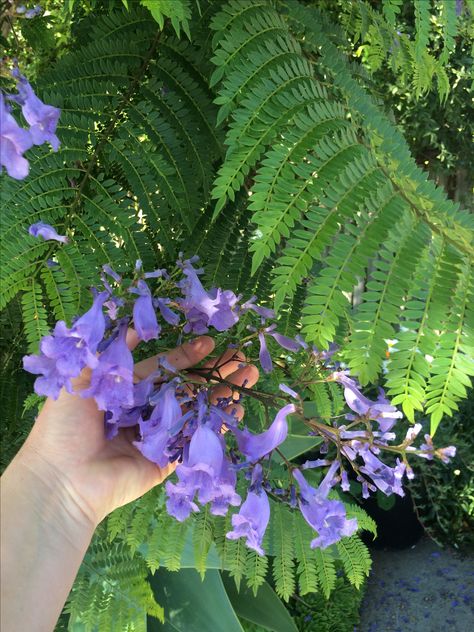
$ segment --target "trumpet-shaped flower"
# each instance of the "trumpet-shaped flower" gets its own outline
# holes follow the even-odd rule
[[[68,243],[68,239],[66,236],[60,235],[57,232],[52,226],[43,222],[38,222],[31,225],[28,230],[29,234],[35,237],[40,237],[46,240],[53,240],[64,243]]]
[[[37,394],[49,396],[56,400],[59,395],[60,390],[64,386],[68,392],[72,392],[71,378],[77,377],[85,366],[95,368],[99,362],[95,354],[105,332],[105,320],[102,310],[102,305],[109,294],[104,291],[95,297],[92,307],[80,318],[74,324],[70,330],[62,320],[57,323],[52,334],[43,338],[40,344],[40,354],[23,357],[23,364],[26,371],[43,376],[36,379],[35,384],[35,390]]]
[[[294,404],[288,404],[279,411],[270,427],[263,433],[256,435],[252,434],[246,429],[242,430],[236,429],[233,430],[240,450],[250,461],[255,461],[268,454],[282,443],[287,438],[288,428],[286,417],[290,414],[294,413],[296,409]]]
[[[238,513],[232,516],[232,530],[226,534],[227,538],[233,540],[245,537],[247,546],[255,551],[260,555],[265,555],[262,545],[263,538],[269,522],[270,514],[270,505],[267,495],[262,488],[259,493],[250,490]]]
[[[315,488],[309,485],[299,470],[294,470],[293,474],[300,487],[300,495],[299,506],[303,516],[309,525],[318,533],[318,537],[312,540],[310,548],[325,548],[338,541],[343,537],[352,535],[357,530],[357,519],[347,519],[345,507],[341,501],[326,498],[334,481],[334,476],[340,464],[336,461],[330,468],[319,488]]]
[[[28,175],[29,169],[28,159],[24,158],[23,153],[33,146],[33,139],[29,131],[22,128],[18,124],[5,103],[3,95],[0,92],[0,166],[5,168],[9,176],[16,179],[23,179]]]
[[[127,324],[120,324],[118,336],[106,349],[99,358],[98,364],[92,371],[90,387],[81,392],[81,396],[85,398],[90,397],[94,398],[100,410],[108,410],[115,414],[120,414],[121,408],[131,408],[133,404],[133,357],[126,343]]]
[[[18,70],[14,70],[12,74],[18,79],[18,95],[9,98],[21,105],[23,115],[30,126],[29,131],[34,144],[41,145],[45,142],[49,142],[55,152],[59,149],[60,142],[55,133],[59,118],[61,113],[60,109],[53,106],[44,104],[35,94],[32,87],[25,77],[20,74]]]
[[[140,339],[146,341],[158,338],[161,328],[158,323],[153,304],[152,296],[149,288],[145,281],[139,279],[136,291],[139,295],[134,304],[133,311],[133,320],[135,329]]]

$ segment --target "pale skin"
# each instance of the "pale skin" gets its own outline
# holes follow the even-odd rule
[[[26,441],[3,475],[1,481],[1,604],[0,629],[4,632],[32,631],[49,632],[53,630],[95,529],[102,519],[116,508],[134,500],[162,482],[172,472],[173,466],[161,469],[143,457],[132,444],[134,429],[124,429],[111,441],[104,437],[103,411],[99,411],[93,399],[83,399],[62,389],[57,401],[47,399]],[[242,366],[243,356],[229,350],[217,362],[215,358],[205,361],[208,367],[220,366],[219,376],[240,387],[244,382],[248,388],[258,380],[258,370],[252,365]],[[214,342],[210,337],[202,336],[169,352],[166,359],[178,369],[187,369],[199,363],[214,351]],[[136,364],[134,370],[137,382],[156,370],[156,356]],[[88,386],[90,371],[86,369],[74,382],[74,389],[79,390]],[[231,395],[230,387],[220,385],[213,387],[213,400]],[[126,342],[132,350],[139,342],[135,331],[129,330]],[[239,418],[243,418],[243,408],[238,404],[232,406]]]

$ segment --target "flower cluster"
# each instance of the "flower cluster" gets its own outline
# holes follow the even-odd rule
[[[9,176],[18,179],[24,179],[29,173],[29,163],[23,154],[34,145],[41,145],[47,141],[56,152],[61,142],[56,135],[56,129],[60,114],[60,109],[43,103],[35,94],[31,85],[19,71],[16,66],[11,73],[17,82],[17,94],[4,94],[0,91],[0,168],[5,168]],[[27,130],[20,126],[12,114],[10,102],[17,103],[21,108],[22,114],[29,126]]]
[[[62,388],[73,393],[72,380],[87,366],[91,372],[90,385],[78,393],[81,397],[93,398],[104,413],[105,435],[111,440],[124,428],[136,428],[135,448],[160,467],[176,462],[176,480],[166,482],[167,512],[181,522],[207,504],[212,514],[224,517],[232,506],[240,509],[232,514],[232,529],[226,534],[229,539],[245,538],[248,546],[263,555],[262,541],[270,518],[270,497],[298,510],[316,534],[310,546],[324,548],[357,531],[357,519],[347,517],[345,506],[334,491],[339,484],[344,492],[350,487],[348,471],[361,482],[364,495],[378,489],[387,494],[403,494],[402,479],[413,475],[406,456],[412,452],[429,459],[436,455],[446,461],[455,454],[453,447],[435,451],[428,435],[420,449],[412,446],[421,427],[411,427],[401,445],[393,445],[395,424],[401,415],[380,390],[377,400],[366,398],[357,382],[333,359],[337,346],[323,352],[309,346],[299,337],[293,339],[276,332],[275,313],[251,299],[244,301],[232,291],[213,288],[207,291],[201,281],[202,270],[195,267],[198,258],[178,261],[176,269],[144,272],[138,260],[132,279],[123,277],[109,266],[103,266],[103,289],[94,291],[92,307],[69,326],[59,320],[52,333],[41,340],[39,354],[24,357],[24,368],[36,375],[35,392],[57,399]],[[127,328],[133,327],[142,341],[152,341],[176,333],[175,340],[214,331],[219,342],[227,346],[226,358],[243,363],[241,349],[252,355],[252,344],[259,344],[258,358],[264,372],[272,371],[271,349],[280,349],[279,363],[291,354],[302,354],[298,364],[318,365],[326,380],[341,384],[350,411],[341,423],[330,424],[304,415],[304,394],[298,394],[291,385],[280,384],[280,392],[275,396],[232,384],[232,396],[214,397],[216,383],[223,382],[219,369],[193,368],[192,373],[176,368],[164,354],[159,354],[153,372],[141,380],[135,379],[133,356],[127,344]],[[308,427],[308,434],[318,434],[323,440],[318,459],[297,466],[286,460],[280,448],[288,436],[288,418],[295,415]],[[263,432],[256,433],[240,425],[236,406],[243,396],[263,397],[275,407],[274,419]],[[270,481],[271,459],[276,453],[288,468],[288,487]],[[64,240],[53,228],[41,223],[32,227],[31,232],[45,239]],[[249,336],[230,343],[231,330],[245,319]],[[384,451],[397,453],[396,463],[390,466],[380,458]],[[238,477],[248,484],[244,497],[237,485]]]

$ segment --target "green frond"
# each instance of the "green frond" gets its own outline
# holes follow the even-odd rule
[[[298,576],[298,586],[300,595],[304,595],[308,593],[316,592],[318,588],[318,576],[314,550],[307,545],[311,540],[313,536],[313,532],[305,520],[301,519],[301,516],[296,515],[294,521],[294,532],[295,554],[297,565],[296,571]]]
[[[371,558],[367,548],[356,534],[348,538],[344,538],[337,543],[336,546],[346,574],[349,580],[356,588],[360,588],[364,583],[369,573],[371,566]]]
[[[206,569],[206,562],[210,546],[213,540],[213,519],[210,513],[210,506],[206,504],[195,517],[193,521],[193,542],[195,565],[202,578],[204,577]]]
[[[285,296],[292,296],[301,281],[312,272],[315,260],[319,260],[340,228],[341,222],[351,218],[367,196],[383,182],[380,171],[373,157],[357,143],[353,132],[347,132],[331,140],[326,139],[318,148],[318,152],[328,156],[321,165],[321,169],[316,171],[318,179],[313,182],[313,172],[308,173],[311,186],[309,199],[316,195],[321,196],[319,204],[311,203],[305,212],[304,218],[291,234],[284,247],[273,272],[275,276],[273,286],[276,292],[275,303],[277,308]],[[297,189],[295,196],[289,201],[292,206],[297,199],[301,189]]]
[[[94,632],[98,629],[104,632],[113,632],[117,630],[140,632],[147,632],[147,614],[163,621],[164,615],[163,609],[156,603],[152,590],[146,579],[148,571],[145,562],[140,557],[130,558],[127,548],[120,544],[112,546],[104,546],[99,537],[96,537],[85,558],[70,594],[65,609],[69,616],[68,630],[79,626],[87,632]]]
[[[248,587],[252,589],[254,595],[257,596],[258,588],[265,582],[268,566],[268,557],[260,555],[254,551],[249,550],[246,558],[245,575],[245,581]],[[265,540],[263,544],[265,547]]]
[[[324,549],[316,548],[314,551],[314,560],[319,589],[327,599],[328,598],[336,585],[336,568],[334,559],[329,549]]]
[[[177,36],[179,37],[181,29],[185,32],[188,38],[191,39],[189,28],[189,21],[191,18],[191,5],[190,0],[140,0],[141,5],[149,9],[153,17],[159,25],[160,29],[164,29],[165,20],[169,19]]]
[[[400,219],[404,210],[404,201],[397,197],[390,186],[386,186],[371,196],[366,203],[369,213],[361,211],[355,223],[345,225],[346,232],[339,234],[333,245],[330,256],[326,257],[326,266],[319,277],[309,285],[306,305],[303,311],[303,331],[309,341],[315,341],[320,348],[327,348],[329,342],[333,340],[338,322],[349,308],[349,302],[344,293],[350,293],[356,282],[356,277],[362,275],[370,257],[376,253],[379,244],[386,236],[390,227]]]
[[[49,328],[47,320],[47,312],[44,303],[44,295],[42,287],[40,283],[32,279],[29,283],[22,296],[22,313],[25,324],[25,333],[28,344],[28,352],[35,353],[38,351],[41,338],[49,333]]]
[[[287,601],[294,592],[295,588],[294,544],[292,535],[293,529],[293,513],[282,504],[272,503],[272,526],[271,530],[273,559],[272,564],[273,577],[275,582],[275,590],[280,597]]]
[[[472,387],[470,376],[474,375],[472,332],[474,325],[472,317],[473,293],[473,277],[471,264],[464,264],[452,300],[452,310],[444,328],[440,333],[436,341],[435,357],[430,368],[431,376],[426,391],[426,412],[430,414],[431,422],[430,434],[434,435],[443,415],[452,416],[454,410],[458,409],[458,400],[467,397],[467,389]],[[437,286],[437,291],[445,291],[449,288]]]
[[[180,523],[170,517],[166,520],[165,529],[162,533],[164,538],[163,549],[164,553],[163,558],[163,562],[166,569],[172,571],[176,571],[180,569],[182,555],[190,526],[189,522]]]
[[[444,44],[440,59],[443,63],[447,62],[451,53],[455,47],[455,38],[457,34],[456,3],[451,2],[448,0],[443,0],[441,6],[441,13],[440,18],[442,26],[443,36],[443,42]]]
[[[431,257],[426,257],[417,274],[415,286],[405,306],[401,329],[397,334],[398,341],[389,359],[387,385],[394,404],[401,404],[404,412],[410,420],[414,421],[414,410],[423,410],[426,400],[426,390],[430,377],[433,362],[436,370],[437,344],[444,333],[449,322],[450,310],[446,308],[451,304],[453,287],[458,285],[460,259],[448,244],[441,242],[436,242]],[[455,343],[456,333],[445,337],[444,342],[448,347]],[[431,413],[440,409],[434,400]],[[457,325],[459,314],[464,315],[461,299],[461,312],[457,312]],[[457,303],[453,309],[458,309]],[[440,365],[444,364],[441,358]]]
[[[374,268],[370,273],[362,298],[362,302],[358,307],[352,322],[352,336],[346,352],[350,358],[349,365],[363,385],[376,381],[382,367],[383,356],[387,348],[387,340],[396,338],[395,324],[399,322],[404,298],[411,285],[411,281],[416,271],[419,260],[429,243],[430,233],[427,226],[409,216],[405,224],[399,224],[389,235],[382,251],[372,264]]]

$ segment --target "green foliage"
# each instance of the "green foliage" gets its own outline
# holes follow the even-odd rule
[[[391,67],[399,86],[420,98],[435,84],[443,100],[450,89],[449,65],[456,49],[461,20],[473,17],[466,8],[458,20],[450,2],[384,0],[376,9],[368,2],[311,3],[238,0],[192,3],[184,0],[132,3],[68,2],[64,13],[71,24],[53,46],[49,27],[65,20],[24,23],[21,42],[42,51],[42,62],[34,66],[39,96],[62,109],[58,132],[62,144],[57,154],[44,147],[29,150],[31,175],[21,182],[2,176],[2,228],[0,305],[6,329],[0,385],[9,444],[1,463],[5,465],[19,446],[33,420],[34,406],[20,416],[32,379],[19,371],[21,354],[37,350],[39,341],[58,318],[68,322],[91,303],[89,287],[97,282],[100,266],[107,262],[119,271],[132,267],[139,257],[147,270],[173,262],[179,251],[202,256],[208,282],[274,302],[281,316],[281,331],[292,335],[302,328],[308,340],[325,349],[333,339],[343,344],[344,359],[364,385],[384,377],[390,394],[411,422],[422,411],[429,415],[434,432],[444,415],[452,415],[471,387],[473,347],[473,218],[432,182],[412,157],[406,140],[374,90],[376,73]],[[360,586],[371,568],[366,548],[356,535],[324,551],[308,547],[313,535],[301,516],[278,504],[264,543],[269,557],[259,558],[242,542],[225,539],[232,517],[217,518],[204,511],[182,525],[164,512],[162,491],[153,491],[108,517],[105,535],[94,544],[79,575],[69,603],[70,621],[86,629],[143,630],[147,614],[162,616],[145,580],[148,572],[178,571],[190,543],[194,567],[203,575],[215,550],[237,587],[245,585],[255,594],[271,577],[281,598],[317,593],[318,621],[349,621],[351,609],[328,608],[326,599],[344,589],[336,573],[340,567],[353,585]],[[342,413],[341,392],[331,384],[314,384],[309,388],[316,415],[327,418]],[[42,219],[70,237],[67,245],[38,240],[27,234],[28,225]],[[349,507],[360,528],[375,532],[375,525],[359,508]],[[265,421],[263,407],[249,406],[254,422]],[[387,339],[398,339],[387,357]],[[363,284],[360,301],[353,290]],[[400,20],[407,27],[397,36]]]
[[[87,632],[111,632],[119,630],[125,632],[147,632],[147,614],[163,621],[164,611],[156,602],[151,588],[147,581],[147,567],[143,559],[137,556],[131,557],[128,550],[123,544],[107,545],[97,535],[84,560],[71,592],[65,612],[69,614],[68,630],[81,629]]]
[[[335,591],[328,599],[319,593],[308,595],[303,599],[295,599],[290,603],[291,610],[299,629],[308,632],[353,632],[359,622],[359,611],[363,596],[363,590],[353,586],[341,578],[337,578],[335,584]]]
[[[440,427],[438,439],[444,443],[448,441],[456,446],[457,452],[454,461],[448,466],[439,462],[421,460],[413,464],[415,477],[410,483],[410,491],[421,523],[430,536],[441,544],[458,548],[471,553],[474,549],[474,469],[472,460],[473,440],[470,428],[474,411],[474,399],[471,391],[471,396],[460,405],[460,410],[455,413],[453,417]]]
[[[324,348],[334,339],[345,343],[346,360],[363,384],[376,381],[385,370],[388,384],[409,418],[422,408],[431,415],[434,430],[444,414],[451,414],[471,381],[458,375],[470,363],[469,309],[473,220],[429,181],[411,157],[404,138],[370,94],[355,66],[344,57],[343,35],[322,12],[290,0],[282,10],[265,1],[234,0],[224,4],[209,3],[191,14],[190,3],[159,4],[161,32],[145,10],[135,6],[105,13],[86,28],[87,17],[76,34],[76,48],[37,79],[41,96],[63,108],[58,132],[63,143],[56,155],[43,148],[31,150],[31,175],[24,181],[4,180],[0,306],[4,307],[21,293],[24,323],[30,350],[58,317],[67,322],[90,302],[88,289],[105,261],[120,269],[140,258],[150,267],[172,261],[180,249],[202,255],[210,282],[268,299],[272,295],[286,331],[294,333],[301,324],[308,340]],[[354,24],[359,38],[380,19],[387,30],[399,16],[399,4],[391,2],[378,14],[361,2],[353,10],[366,13]],[[27,224],[40,218],[71,236],[68,245],[40,242],[26,233]],[[457,292],[437,292],[434,304],[405,317],[414,291],[430,297],[430,291],[419,287],[419,280],[433,288],[457,286]],[[434,359],[427,362],[416,348],[397,347],[386,364],[386,340],[400,335],[419,342]],[[426,11],[417,2],[417,49],[422,58],[426,47]],[[174,18],[192,31],[192,42],[176,39]],[[361,278],[366,280],[362,300],[355,304],[352,291]],[[452,314],[438,330],[434,313]],[[315,396],[324,408],[321,389]],[[438,331],[437,339],[423,334]],[[48,267],[51,258],[60,266]]]
[[[169,18],[176,34],[179,38],[181,27],[189,39],[191,39],[189,28],[189,20],[191,17],[191,7],[190,0],[140,0],[141,5],[149,9],[153,17],[157,22],[160,28],[163,29],[166,19]],[[123,0],[126,5],[128,4],[127,0]]]
[[[411,3],[404,3],[399,0],[385,0],[378,6],[365,0],[356,2],[344,1],[340,2],[341,12],[341,21],[346,36],[357,49],[353,53],[362,59],[365,66],[371,73],[383,69],[391,69],[398,77],[399,87],[410,85],[417,98],[433,89],[434,84],[440,100],[446,100],[450,89],[447,67],[451,59],[455,46],[455,41],[465,22],[472,24],[472,14],[461,5],[461,15],[457,17],[456,1],[444,0],[434,3],[429,0],[415,0]]]

